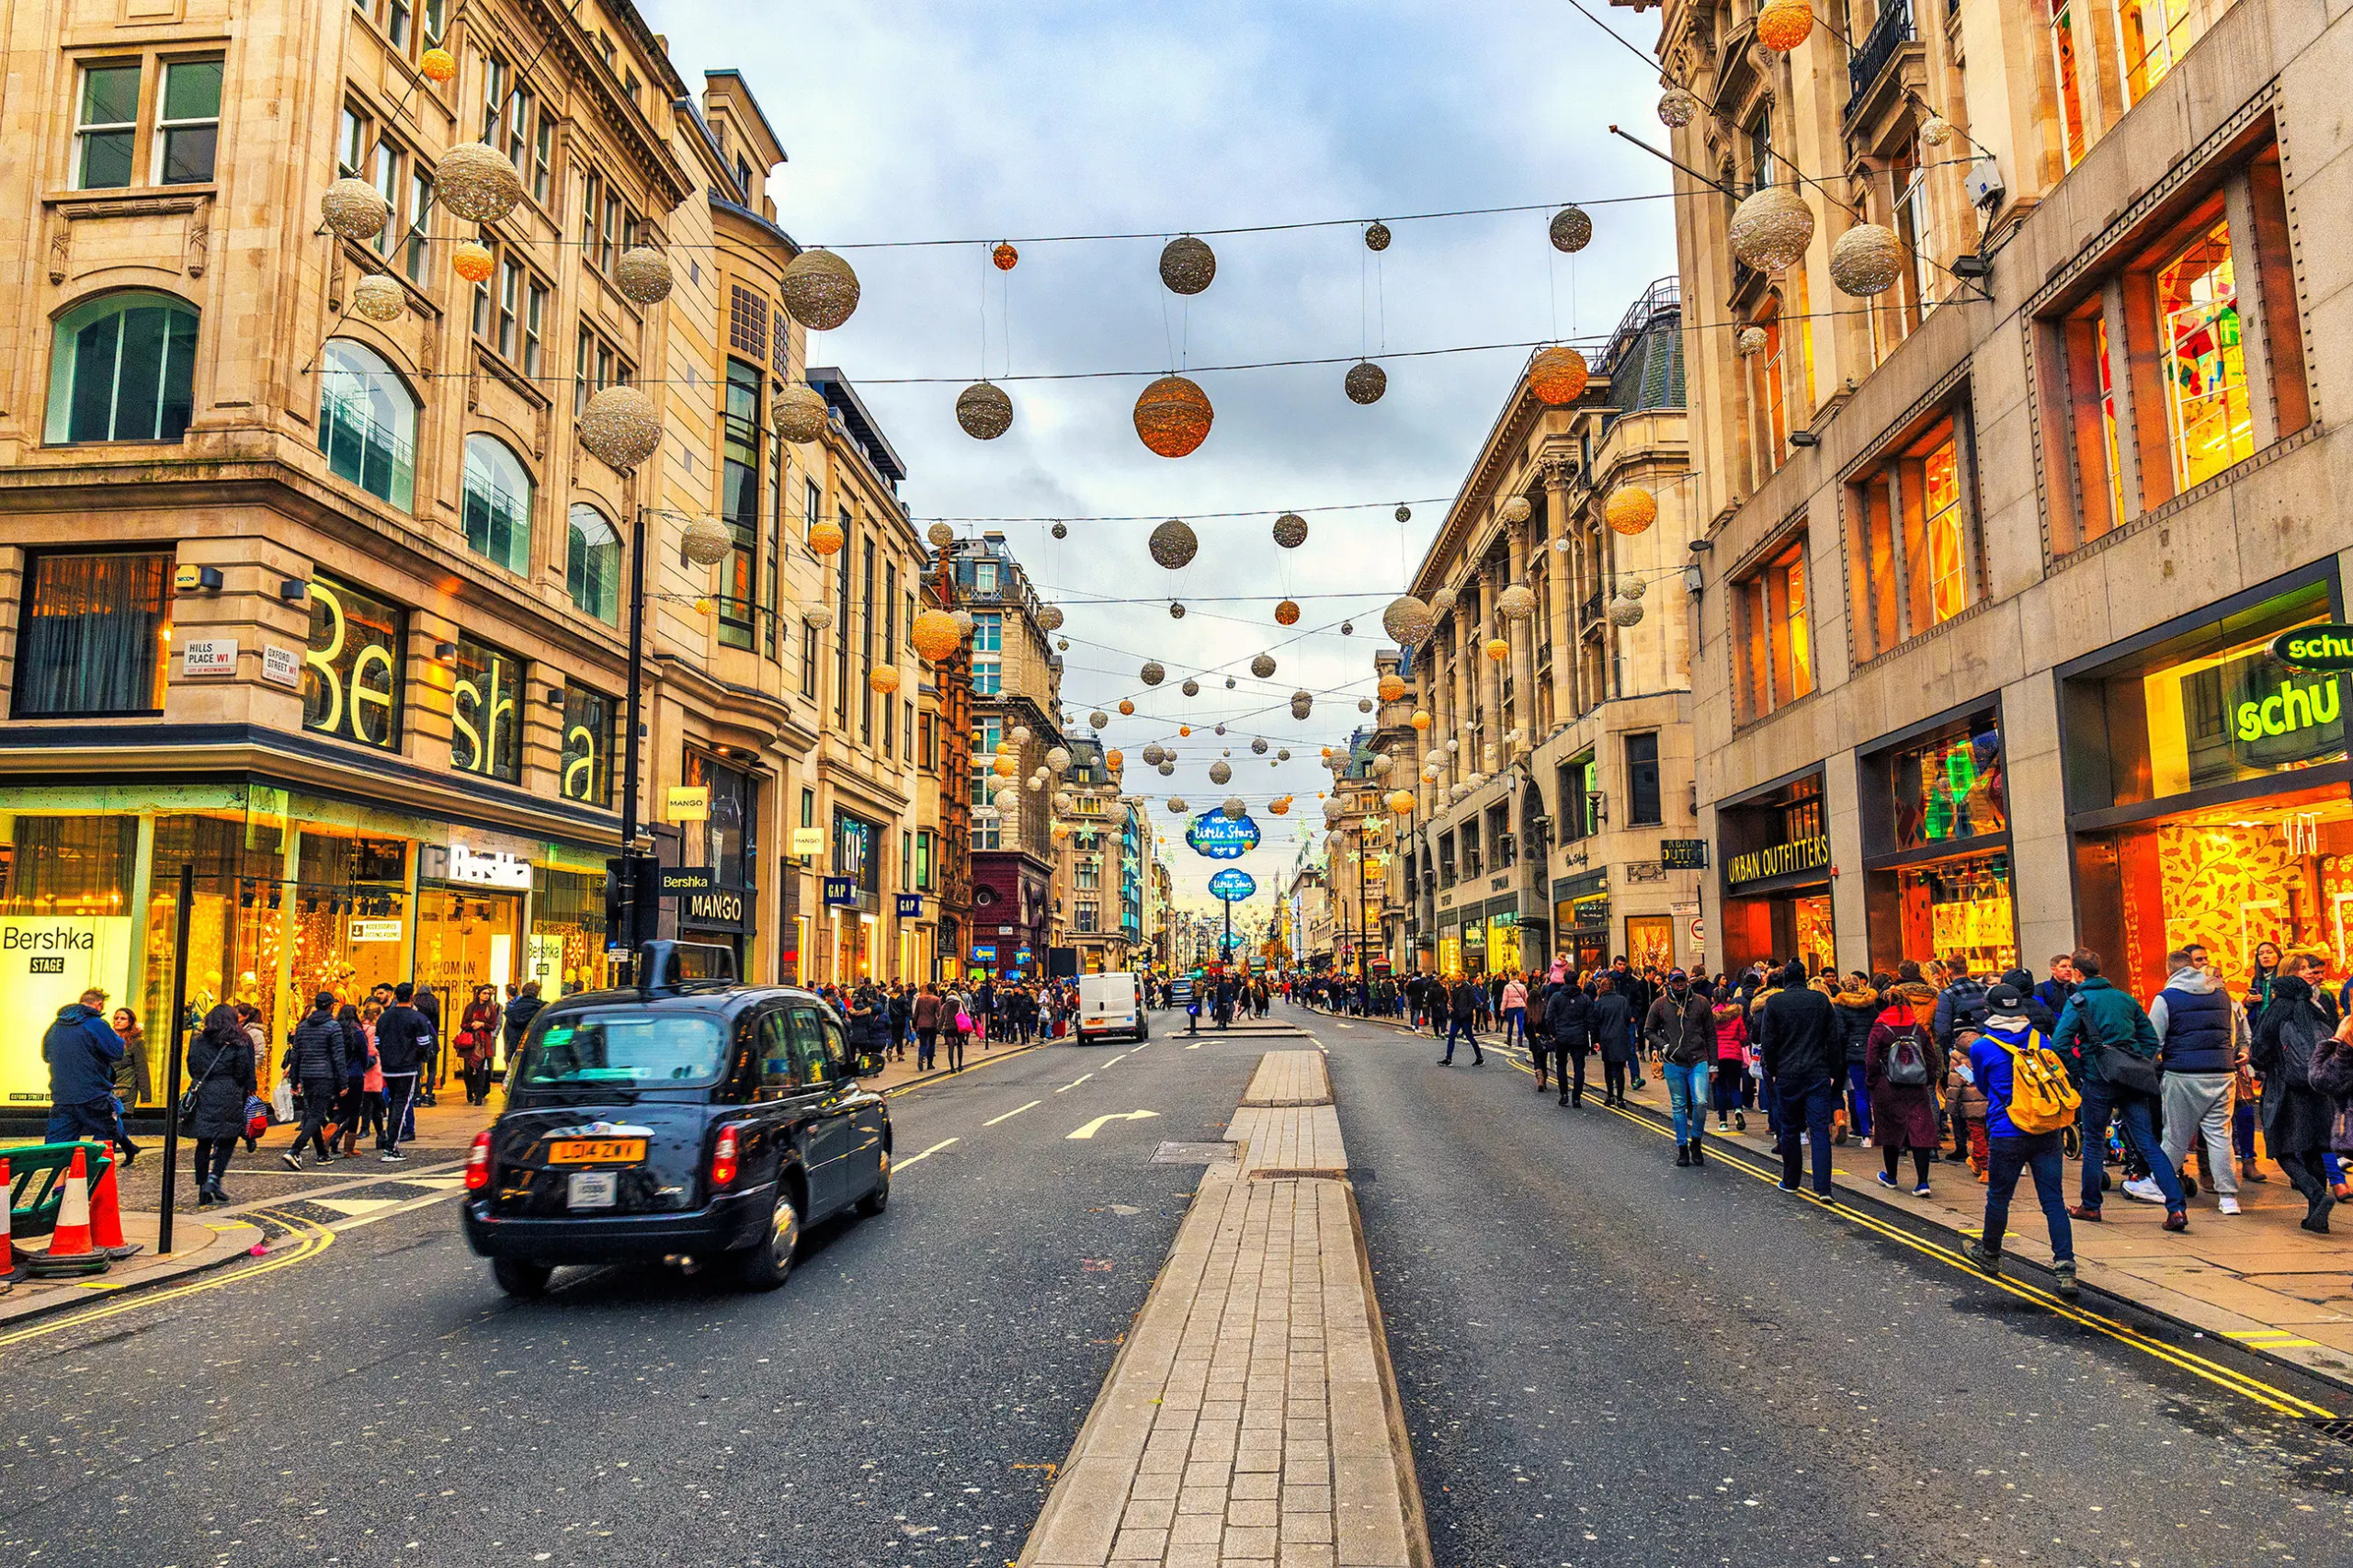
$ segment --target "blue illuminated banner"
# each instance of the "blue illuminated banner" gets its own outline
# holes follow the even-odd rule
[[[1187,829],[1186,841],[1198,854],[1215,859],[1238,859],[1260,844],[1260,830],[1253,819],[1245,813],[1243,817],[1228,819],[1220,812],[1212,812],[1195,818]]]
[[[1257,890],[1255,879],[1238,869],[1229,869],[1216,873],[1207,885],[1212,896],[1228,903],[1245,901],[1255,895]]]

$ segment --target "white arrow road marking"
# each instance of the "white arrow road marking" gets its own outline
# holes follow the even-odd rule
[[[951,1137],[914,1155],[893,1163],[893,1170],[903,1170],[906,1166],[926,1159],[959,1142],[958,1138]]]
[[[1034,1100],[984,1122],[983,1127],[992,1127],[1041,1103],[1038,1100]]]
[[[1199,1043],[1188,1044],[1185,1049],[1189,1051],[1202,1048]]]
[[[1099,1130],[1108,1123],[1116,1121],[1129,1121],[1157,1118],[1159,1113],[1141,1109],[1135,1111],[1108,1115],[1096,1118],[1067,1135],[1066,1140],[1092,1140]]]
[[[1054,1092],[1058,1094],[1077,1086],[1092,1078],[1095,1074],[1091,1073],[1082,1075],[1069,1084],[1057,1088]]]

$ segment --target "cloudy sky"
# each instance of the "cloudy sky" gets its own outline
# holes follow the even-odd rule
[[[956,525],[1001,528],[1040,587],[1068,612],[1064,703],[1081,727],[1090,708],[1114,710],[1106,740],[1128,754],[1127,788],[1152,797],[1180,888],[1199,897],[1215,864],[1190,854],[1161,801],[1179,793],[1198,809],[1233,791],[1251,802],[1267,843],[1244,862],[1263,890],[1248,912],[1261,922],[1316,810],[1320,746],[1343,743],[1371,687],[1381,608],[1418,561],[1526,358],[1524,348],[1402,359],[1399,352],[1604,335],[1646,283],[1674,270],[1669,202],[1666,180],[1666,168],[1606,132],[1613,120],[1656,144],[1656,74],[1563,0],[1381,0],[1139,5],[1103,0],[641,1],[690,84],[711,67],[742,70],[789,151],[777,190],[780,222],[803,244],[841,246],[861,274],[863,302],[847,327],[812,339],[811,361],[844,368],[912,470],[904,493],[922,524],[935,518],[1072,518],[1060,542],[1043,520]],[[1133,434],[1131,406],[1151,376],[1193,369],[1217,410],[1212,434],[1188,459],[1157,458]],[[1162,288],[1155,267],[1164,238],[1188,232],[1324,220],[1340,225],[1215,236],[1216,281],[1188,301]],[[1546,210],[1402,222],[1404,214],[1574,200],[1589,205],[1596,238],[1574,259],[1548,246]],[[952,418],[956,383],[985,374],[1006,385],[1017,409],[1013,430],[987,444],[964,436]],[[1344,397],[1341,365],[1207,372],[1232,363],[1386,351],[1387,395],[1368,408]],[[1200,554],[1182,572],[1163,571],[1144,550],[1153,519],[1198,518]],[[1178,722],[1195,727],[1172,779],[1135,760],[1146,742],[1174,743]],[[1287,507],[1308,516],[1307,545],[1281,551],[1268,528]],[[1655,37],[1655,17],[1587,5],[1635,41]],[[1388,219],[1395,240],[1378,258],[1363,246],[1358,221]],[[1021,260],[1008,275],[989,266],[987,241],[1013,238]],[[1318,694],[1309,720],[1291,721],[1286,699],[1298,687]],[[1234,752],[1233,786],[1211,785],[1207,770],[1227,746]],[[1294,755],[1279,768],[1248,751],[1256,734]],[[1136,673],[1148,657],[1170,669],[1167,684],[1147,691]],[[1273,681],[1255,681],[1245,665],[1261,650],[1279,660]],[[1278,628],[1271,597],[1302,603],[1299,625]],[[1133,233],[1142,239],[1046,244],[1044,236]],[[875,241],[975,241],[944,247],[869,248]],[[1287,791],[1301,806],[1276,819],[1260,803]],[[1019,381],[1069,372],[1135,372],[1112,379]],[[1177,695],[1185,675],[1201,677],[1199,699]]]

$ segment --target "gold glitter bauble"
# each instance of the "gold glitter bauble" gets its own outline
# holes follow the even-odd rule
[[[1621,486],[1611,494],[1605,506],[1605,517],[1611,528],[1620,534],[1637,535],[1646,530],[1657,520],[1656,498],[1647,490],[1638,486]]]
[[[370,183],[354,176],[335,180],[322,196],[322,215],[326,228],[343,238],[363,244],[372,242],[381,234],[392,217],[391,204]]]
[[[662,422],[652,400],[633,387],[614,384],[591,396],[575,424],[575,437],[581,448],[619,472],[633,470],[660,449]]]
[[[859,301],[860,284],[850,264],[835,252],[815,250],[802,252],[785,269],[779,286],[788,312],[810,330],[829,331],[848,321]]]
[[[841,551],[846,543],[846,534],[840,524],[833,520],[821,518],[809,526],[805,538],[808,548],[820,556],[830,556]]]
[[[958,396],[955,406],[956,420],[966,434],[981,440],[992,440],[1005,434],[1014,421],[1014,410],[1009,397],[1002,388],[986,380],[968,385]]]
[[[709,566],[725,559],[734,547],[731,528],[713,517],[704,517],[691,519],[683,529],[681,535],[681,551],[688,561],[699,565]]]
[[[1287,513],[1279,517],[1273,526],[1273,537],[1278,545],[1286,549],[1295,549],[1308,538],[1308,526],[1303,518],[1293,513]]]
[[[1378,253],[1386,250],[1392,242],[1392,232],[1384,222],[1375,221],[1364,230],[1364,241],[1369,250]]]
[[[1149,552],[1157,563],[1170,570],[1180,569],[1195,558],[1199,546],[1197,533],[1181,519],[1171,518],[1155,527],[1148,540]]]
[[[350,294],[350,306],[353,312],[368,320],[387,323],[400,319],[406,310],[406,298],[402,286],[392,277],[381,274],[369,274],[358,280]]]
[[[1216,272],[1216,260],[1213,251],[1205,242],[1186,234],[1169,242],[1161,255],[1159,267],[1161,278],[1171,291],[1188,296],[1199,294],[1211,285]]]
[[[640,245],[624,251],[616,261],[613,279],[616,289],[626,298],[642,305],[655,304],[667,298],[675,286],[675,275],[666,255],[655,247]]]
[[[918,613],[909,630],[909,642],[920,655],[935,662],[949,656],[962,643],[962,637],[952,616],[938,609],[926,609]]]
[[[1903,245],[1895,232],[1882,225],[1866,222],[1850,226],[1833,245],[1827,266],[1834,285],[1850,296],[1867,298],[1883,292],[1893,285],[1901,274],[1904,257]]]
[[[1592,233],[1591,218],[1580,208],[1570,204],[1553,216],[1549,226],[1549,238],[1554,248],[1563,253],[1574,254],[1582,250],[1589,244]]]
[[[1749,267],[1768,272],[1782,270],[1802,259],[1815,230],[1815,216],[1798,191],[1787,186],[1768,186],[1753,193],[1740,203],[1730,221],[1729,240],[1735,256]]]
[[[1757,15],[1756,36],[1758,42],[1769,50],[1785,54],[1799,47],[1811,33],[1814,18],[1804,0],[1768,0]]]
[[[451,260],[452,269],[461,278],[470,282],[480,283],[487,279],[494,267],[494,257],[489,247],[473,239],[460,242],[452,250]]]
[[[1386,391],[1386,373],[1380,366],[1370,361],[1360,361],[1348,369],[1344,379],[1344,390],[1352,402],[1363,405],[1378,402]]]
[[[476,222],[496,222],[507,217],[523,199],[524,186],[513,162],[503,153],[485,142],[475,142],[457,144],[442,155],[434,173],[437,204],[457,218]]]
[[[1392,642],[1410,647],[1417,645],[1427,638],[1434,626],[1434,618],[1427,604],[1410,594],[1397,597],[1386,608],[1383,613],[1383,630]]]
[[[1262,653],[1253,658],[1250,668],[1254,676],[1263,679],[1271,677],[1276,672],[1278,667],[1277,662],[1270,653]]]
[[[1274,617],[1279,625],[1287,627],[1296,624],[1301,618],[1301,608],[1295,601],[1286,599],[1279,602],[1274,613]]]

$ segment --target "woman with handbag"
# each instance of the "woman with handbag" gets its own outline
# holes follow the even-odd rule
[[[191,1084],[176,1108],[184,1128],[195,1141],[195,1175],[199,1208],[231,1201],[220,1183],[238,1139],[246,1133],[246,1106],[256,1088],[252,1041],[235,1007],[224,1005],[212,1008],[189,1047],[187,1063]]]
[[[2319,1063],[2325,1080],[2335,1052],[2325,1062],[2320,1050],[2335,1034],[2325,1012],[2313,1001],[2300,956],[2290,956],[2273,987],[2272,1005],[2266,1008],[2250,1053],[2250,1062],[2262,1078],[2260,1115],[2266,1146],[2272,1159],[2280,1165],[2309,1207],[2301,1227],[2317,1233],[2329,1233],[2328,1215],[2336,1201],[2323,1173],[2324,1159],[2334,1135],[2336,1107],[2333,1097],[2313,1084],[2313,1069]]]
[[[468,1106],[486,1105],[498,1038],[501,1010],[495,999],[495,988],[487,983],[475,986],[472,999],[461,1015],[459,1035],[454,1042],[460,1054]]]

